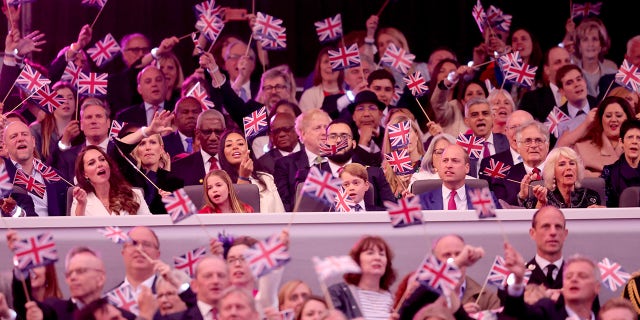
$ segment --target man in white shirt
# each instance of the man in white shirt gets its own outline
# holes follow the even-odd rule
[[[472,208],[466,192],[465,177],[469,172],[469,157],[462,147],[455,145],[451,145],[446,147],[442,155],[441,162],[441,169],[438,173],[443,182],[442,187],[419,195],[423,210],[466,210]]]
[[[191,288],[196,293],[197,301],[196,305],[188,309],[185,313],[183,319],[199,319],[208,320],[219,319],[220,310],[218,308],[218,303],[223,296],[224,291],[230,286],[230,283],[227,264],[220,256],[209,256],[197,262],[194,278],[191,282]]]
[[[527,263],[527,268],[533,272],[528,284],[542,284],[548,289],[558,289],[562,288],[562,273],[564,265],[563,261],[563,245],[568,234],[565,218],[563,214],[558,208],[551,206],[546,206],[536,211],[532,220],[532,225],[529,231],[530,236],[536,245],[536,256]]]

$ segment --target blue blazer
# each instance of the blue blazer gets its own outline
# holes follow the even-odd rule
[[[423,193],[419,195],[421,205],[423,210],[444,210],[444,203],[442,195],[442,188],[438,188],[433,190]],[[469,210],[473,210],[473,206],[468,192],[469,186],[465,184],[465,188],[467,193],[467,206]],[[497,209],[502,209],[495,195],[491,192],[492,197]]]
[[[177,131],[175,131],[163,137],[162,138],[165,148],[164,148],[167,153],[169,153],[171,160],[175,156],[179,154],[185,153],[186,151],[183,144],[179,134]]]

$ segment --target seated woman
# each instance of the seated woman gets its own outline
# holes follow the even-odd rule
[[[301,96],[299,105],[302,111],[321,108],[325,97],[330,95],[339,94],[343,94],[342,87],[343,89],[344,76],[342,71],[334,71],[330,65],[328,52],[330,48],[325,46],[319,53],[317,57],[313,73],[313,87],[306,89]]]
[[[575,56],[576,64],[582,69],[587,86],[588,95],[598,97],[600,93],[598,84],[601,78],[607,74],[616,74],[618,67],[611,61],[604,58],[611,46],[611,41],[606,28],[602,21],[596,18],[588,18],[581,21],[576,29],[575,46]]]
[[[433,137],[422,159],[419,171],[415,173],[411,176],[409,190],[415,181],[419,180],[440,179],[438,172],[440,165],[442,153],[447,146],[454,144],[456,144],[456,139],[449,134],[443,133],[444,134],[439,134]],[[467,175],[466,179],[475,179],[472,177]]]
[[[221,137],[218,158],[220,162],[221,168],[229,174],[231,181],[240,184],[257,184],[260,195],[260,212],[284,212],[284,207],[276,188],[273,176],[263,171],[257,165],[254,169],[254,164],[258,164],[250,153],[245,138],[240,132],[231,130],[224,133]]]
[[[315,296],[310,296],[303,301],[299,310],[295,314],[295,320],[317,320],[326,319],[329,313],[325,300],[321,297]]]
[[[249,205],[240,201],[229,176],[224,170],[212,170],[205,176],[203,185],[204,187],[205,203],[204,207],[199,210],[199,213],[250,213],[254,212],[253,208]]]
[[[180,62],[174,53],[169,51],[158,55],[157,64],[165,77],[166,81],[165,81],[167,88],[165,100],[174,104],[180,98],[182,85],[184,80],[184,73]]]
[[[515,104],[510,94],[506,90],[502,89],[494,89],[488,94],[487,99],[490,104],[491,109],[493,113],[494,119],[492,131],[494,133],[498,133],[505,134],[507,120],[513,112],[515,108]]]
[[[640,161],[640,120],[630,119],[623,123],[620,129],[620,138],[624,152],[617,161],[610,165],[605,165],[602,172],[602,177],[605,181],[605,194],[607,207],[619,207],[619,197],[623,190],[632,186],[640,186],[640,169],[637,168]]]
[[[77,157],[75,168],[75,175],[78,180],[78,185],[73,190],[73,200],[71,211],[71,216],[82,216],[86,215],[95,216],[130,215],[151,215],[149,209],[141,191],[137,189],[132,189],[131,185],[123,178],[113,160],[98,146],[91,145],[84,148]]]
[[[312,293],[310,287],[304,282],[300,280],[290,280],[281,286],[278,292],[279,309],[280,311],[289,310],[293,310],[294,314],[298,314],[302,308],[303,304],[309,299]]]
[[[337,283],[328,288],[334,307],[345,314],[348,319],[358,318],[362,317],[366,319],[390,319],[393,303],[393,298],[389,288],[396,278],[396,272],[393,268],[392,263],[394,255],[386,241],[382,237],[366,235],[362,237],[354,246],[349,253],[350,257],[358,264],[362,271],[358,274],[349,273],[344,275],[345,282]]]
[[[182,300],[178,293],[180,288],[164,277],[158,277],[155,283],[156,293],[156,297],[158,305],[158,309],[156,315],[164,316],[165,318],[159,317],[162,319],[180,319],[177,315],[183,315],[187,309],[187,305]],[[172,277],[180,281],[180,283],[188,283],[190,280],[189,276],[184,272],[176,269],[170,271]],[[170,317],[166,315],[173,315]]]
[[[596,117],[589,127],[586,136],[579,140],[573,147],[576,152],[580,155],[584,162],[586,177],[599,177],[604,166],[614,163],[623,153],[622,144],[620,141],[620,127],[625,120],[634,118],[633,111],[627,101],[619,97],[606,97],[600,104],[597,110]]]
[[[523,203],[526,209],[539,208],[548,205],[555,206],[559,208],[579,208],[600,207],[601,200],[597,191],[590,189],[581,187],[580,184],[584,176],[584,166],[581,159],[575,151],[568,147],[559,147],[549,152],[542,172],[543,174],[544,186],[536,185],[532,189],[533,194],[529,194],[529,185],[530,180],[528,175],[522,180],[520,194],[517,196],[521,199],[525,199]]]
[[[398,115],[391,120],[386,127],[382,145],[382,168],[393,193],[398,199],[404,196],[409,189],[408,188],[409,183],[412,176],[419,168],[424,150],[424,146],[421,138],[423,135],[417,122],[403,115]],[[406,148],[411,160],[414,170],[401,174],[396,173],[386,159],[384,155],[392,152],[389,137],[389,124],[394,125],[408,120],[411,124],[411,130],[409,136],[409,143]]]

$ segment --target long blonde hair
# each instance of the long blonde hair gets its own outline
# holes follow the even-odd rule
[[[156,138],[160,146],[164,152],[160,156],[159,163],[159,167],[169,172],[171,168],[171,164],[170,155],[165,151],[164,143],[159,133],[153,135],[149,136],[149,138]],[[139,149],[139,143],[130,154],[134,159],[138,168],[142,168],[142,164],[140,159],[137,154]]]
[[[385,158],[385,154],[391,152],[388,130],[389,126],[395,124],[405,121],[411,121],[411,128],[416,137],[417,141],[416,149],[420,155],[424,155],[425,152],[422,140],[423,135],[419,128],[417,122],[404,115],[397,115],[387,124],[387,128],[385,131],[381,149],[382,167],[385,177],[389,183],[389,184],[394,195],[400,194],[408,188],[409,182],[410,179],[404,179],[400,176],[396,174]],[[408,176],[412,176],[409,173]]]
[[[217,169],[216,170],[212,170],[204,177],[203,184],[203,188],[205,203],[204,207],[209,207],[215,209],[219,207],[212,202],[208,195],[208,178],[212,176],[216,176],[220,178],[224,181],[227,186],[229,192],[228,199],[233,213],[244,213],[248,212],[244,209],[245,205],[239,198],[233,187],[233,184],[230,177],[226,171]]]

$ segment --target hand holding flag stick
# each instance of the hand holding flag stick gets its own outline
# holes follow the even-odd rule
[[[102,5],[98,13],[94,19],[90,26],[90,27],[92,30],[94,26],[101,14],[108,1],[109,0],[105,0],[104,5]]]
[[[36,90],[32,92],[24,99],[14,107],[10,110],[7,112],[3,113],[3,116],[5,116],[10,113],[16,110],[21,106],[35,94],[38,93],[36,92],[49,84],[45,84],[41,86]]]

